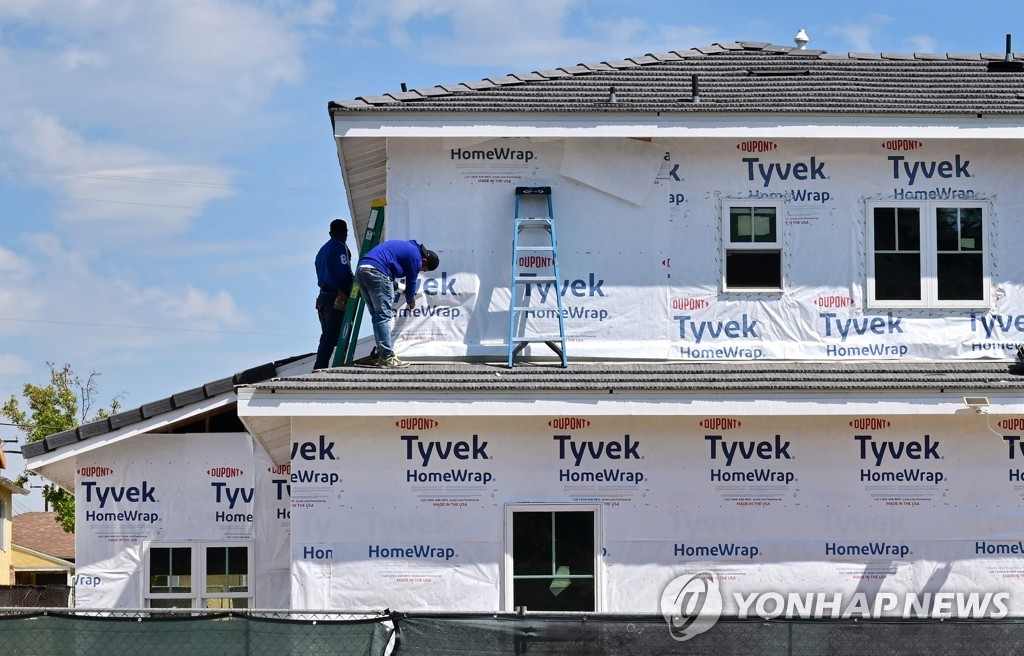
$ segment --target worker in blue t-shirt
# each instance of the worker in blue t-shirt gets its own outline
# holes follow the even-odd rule
[[[346,243],[348,232],[346,221],[336,218],[330,224],[330,238],[319,250],[315,259],[315,265],[319,292],[315,304],[322,331],[313,370],[329,368],[332,352],[337,345],[344,318],[344,311],[353,285],[353,274],[351,266],[351,253]]]
[[[382,243],[372,249],[360,259],[356,273],[360,295],[370,312],[376,346],[376,366],[387,368],[396,368],[408,366],[395,356],[391,333],[392,306],[397,288],[396,280],[405,278],[405,298],[409,309],[415,309],[416,278],[421,270],[432,271],[438,267],[439,259],[436,253],[425,248],[413,240],[389,240]]]

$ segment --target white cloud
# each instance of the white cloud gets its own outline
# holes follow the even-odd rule
[[[4,376],[23,375],[29,373],[32,369],[31,364],[16,354],[4,353],[0,353],[0,376]]]
[[[303,27],[329,18],[333,5],[325,0],[270,3],[269,7],[233,0],[152,0],[142,3],[126,3],[120,0],[67,0],[63,2],[0,3],[0,42],[6,43],[11,56],[0,60],[0,75],[6,87],[20,89],[13,99],[5,98],[5,109],[63,112],[72,110],[77,123],[119,132],[133,130],[156,143],[174,144],[184,136],[214,139],[239,138],[247,126],[239,125],[262,107],[280,86],[297,82],[303,74]]]
[[[932,37],[924,35],[916,35],[905,38],[905,40],[911,52],[922,53],[937,53],[936,40]]]
[[[140,147],[106,142],[90,142],[60,124],[55,118],[32,114],[25,120],[21,131],[9,139],[11,147],[25,165],[34,184],[56,195],[60,209],[59,218],[66,222],[82,224],[110,239],[131,239],[141,234],[156,236],[179,233],[185,230],[209,202],[231,196],[230,177],[222,168],[176,162],[167,156]]]
[[[511,12],[506,0],[358,0],[349,17],[354,37],[363,37],[375,30],[386,29],[393,46],[415,50],[417,55],[442,64],[501,65],[511,72],[601,61],[610,58],[634,56],[701,45],[711,40],[712,31],[698,26],[653,25],[637,17],[620,17],[613,21],[593,20],[586,17],[586,4],[580,0],[520,0]],[[440,21],[447,22],[447,30],[437,26]],[[433,30],[422,29],[423,24],[430,24]]]
[[[57,60],[59,65],[68,72],[83,66],[90,66],[101,68],[106,64],[106,58],[98,52],[85,50],[75,47],[71,47],[59,54]]]
[[[838,37],[848,43],[850,52],[858,52],[871,53],[879,51],[873,44],[876,39],[881,38],[884,28],[893,20],[888,15],[872,14],[864,17],[862,21],[832,27],[826,30],[826,35]]]

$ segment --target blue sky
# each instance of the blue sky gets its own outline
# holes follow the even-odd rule
[[[1016,51],[1024,50],[1024,4],[990,1],[969,12],[931,2],[724,2],[573,0],[143,0],[0,0],[0,401],[19,393],[24,383],[47,384],[47,362],[69,363],[81,374],[99,372],[98,406],[119,395],[124,408],[137,406],[262,363],[315,350],[319,329],[313,308],[315,284],[312,261],[332,218],[350,219],[327,112],[327,101],[415,88],[737,40],[790,44],[801,27],[811,36],[809,47],[834,52],[1004,52],[1005,34],[1020,25]],[[37,495],[16,502],[16,511],[42,509]],[[22,469],[21,457],[8,455],[11,479]],[[0,425],[0,438],[15,439],[18,430]]]

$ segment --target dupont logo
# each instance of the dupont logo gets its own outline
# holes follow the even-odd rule
[[[815,299],[813,303],[818,306],[824,308],[843,308],[852,306],[854,304],[854,300],[850,297],[835,295],[831,295],[827,296],[821,296]]]
[[[585,418],[577,417],[562,417],[552,419],[547,424],[551,427],[560,430],[577,430],[586,428],[590,426],[591,422]]]
[[[853,428],[860,430],[875,430],[886,429],[892,426],[890,421],[886,419],[874,417],[864,417],[849,421],[849,425]]]
[[[240,468],[226,467],[215,467],[207,470],[207,472],[211,477],[218,478],[232,478],[242,476],[244,472]]]
[[[111,475],[113,472],[112,468],[99,466],[80,467],[77,472],[80,476],[91,477],[102,477]]]
[[[553,260],[551,257],[543,256],[522,256],[518,258],[518,266],[522,268],[545,268],[553,266]]]
[[[273,466],[268,467],[268,472],[275,475],[287,475],[291,473],[290,463],[285,464]]]
[[[997,424],[1000,428],[1011,430],[1024,430],[1024,418],[1018,417],[1014,418],[1010,418],[999,421]]]
[[[737,144],[737,149],[743,152],[757,153],[774,151],[778,148],[777,144],[774,142],[766,140],[748,140]]]
[[[671,308],[674,310],[693,310],[706,308],[710,306],[710,302],[708,300],[700,298],[678,298],[671,301]]]
[[[906,151],[915,150],[922,147],[924,145],[920,140],[906,139],[893,139],[882,142],[882,147],[887,150],[894,151]]]
[[[738,428],[742,425],[738,419],[726,417],[710,417],[699,422],[699,425],[703,428],[711,430],[730,430]]]
[[[436,427],[439,425],[437,421],[431,418],[421,417],[408,417],[396,421],[396,426],[401,429],[406,430],[428,430]]]

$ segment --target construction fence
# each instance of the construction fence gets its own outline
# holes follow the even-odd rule
[[[297,611],[167,611],[145,610],[106,611],[0,608],[0,653],[4,656],[255,656],[384,655],[461,656],[481,654],[535,655],[644,656],[675,654],[713,654],[721,656],[889,656],[919,654],[958,656],[969,653],[1024,654],[1024,618],[993,620],[721,620],[708,631],[683,642],[674,639],[662,617],[653,615],[478,614],[344,613]]]

